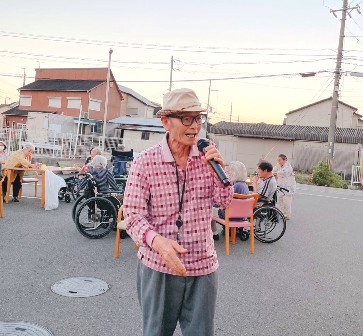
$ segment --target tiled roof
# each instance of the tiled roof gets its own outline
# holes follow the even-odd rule
[[[232,123],[223,121],[215,124],[210,127],[210,133],[224,135],[231,135],[241,137],[246,137],[289,140],[302,140],[328,142],[329,127],[297,126],[299,125],[277,125],[261,123],[254,124],[250,123]],[[354,144],[359,143],[363,143],[363,129],[341,128],[336,128],[336,137],[335,142],[340,143],[349,143]]]
[[[2,115],[7,115],[12,116],[10,115],[17,116],[27,116],[28,114],[28,110],[19,110],[18,107],[13,107],[15,108],[10,109],[5,112],[2,113]]]
[[[20,88],[19,90],[26,91],[72,91],[81,92],[88,91],[98,86],[105,81],[87,80],[74,80],[52,79],[50,80],[37,80],[31,83]]]
[[[22,110],[17,107],[13,107],[15,108],[10,109],[5,112],[2,113],[2,115],[17,116],[28,116],[28,113],[31,112],[36,112],[47,113],[56,114],[56,112],[45,111],[41,111],[37,110],[38,111],[26,110]]]

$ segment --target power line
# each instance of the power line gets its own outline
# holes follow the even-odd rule
[[[178,51],[185,52],[207,53],[226,54],[234,54],[238,55],[243,54],[249,54],[253,55],[257,53],[249,51],[256,50],[260,55],[262,50],[267,51],[285,50],[286,51],[294,51],[294,54],[270,53],[269,55],[279,56],[286,55],[302,55],[300,54],[296,54],[296,50],[303,51],[331,51],[331,49],[314,49],[302,48],[298,49],[280,48],[241,48],[221,47],[209,46],[205,47],[185,46],[150,44],[146,44],[125,42],[101,40],[78,39],[56,36],[43,35],[19,33],[14,32],[0,31],[0,36],[40,40],[47,41],[68,43],[83,44],[115,46],[127,48],[134,48]]]

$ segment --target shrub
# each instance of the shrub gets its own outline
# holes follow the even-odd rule
[[[312,179],[314,184],[320,186],[324,186],[347,189],[348,187],[347,183],[343,180],[341,176],[337,174],[331,169],[326,161],[320,161],[317,166],[314,167],[312,175]]]

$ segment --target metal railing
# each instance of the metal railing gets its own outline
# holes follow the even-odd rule
[[[102,136],[98,134],[89,134],[87,135],[81,134],[77,136],[73,133],[62,133],[48,132],[48,137],[47,141],[42,142],[34,142],[36,156],[41,157],[48,157],[66,159],[74,158],[81,159],[88,157],[91,149],[97,146],[102,148]],[[119,144],[123,144],[128,151],[132,149],[137,153],[158,143],[160,140],[123,139],[118,137],[105,137],[105,155],[110,156],[113,148],[114,150]],[[27,131],[23,129],[4,128],[0,130],[0,140],[5,142],[8,151],[12,152],[22,148],[22,144],[27,141]]]
[[[361,184],[361,180],[362,166],[354,165],[352,165],[351,183],[352,186],[357,184],[359,185]]]

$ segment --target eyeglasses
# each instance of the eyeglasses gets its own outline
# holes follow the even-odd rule
[[[168,118],[173,118],[180,119],[183,125],[186,126],[191,126],[194,122],[194,121],[199,125],[203,124],[206,120],[206,116],[204,115],[199,115],[195,117],[189,116],[179,116],[169,115]]]

